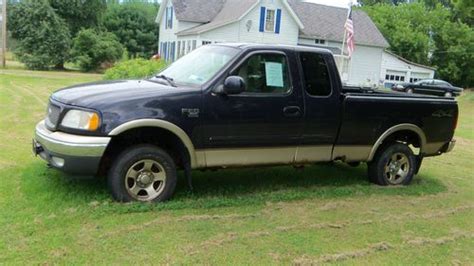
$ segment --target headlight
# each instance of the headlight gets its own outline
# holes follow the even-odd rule
[[[61,123],[62,126],[69,128],[84,130],[90,131],[94,131],[98,129],[100,124],[100,119],[97,113],[78,110],[71,110],[66,113]]]

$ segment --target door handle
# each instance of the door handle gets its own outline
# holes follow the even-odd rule
[[[288,106],[283,108],[283,112],[286,117],[297,117],[301,115],[301,110],[299,106]]]

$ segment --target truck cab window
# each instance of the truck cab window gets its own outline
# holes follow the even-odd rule
[[[267,53],[263,54],[255,54],[248,58],[232,75],[237,75],[243,78],[246,84],[246,92],[253,93],[287,93],[290,89],[288,65],[286,56],[281,54],[272,54]]]
[[[326,63],[323,57],[317,53],[303,52],[300,55],[304,77],[304,83],[305,89],[307,93],[313,96],[329,96],[332,90],[328,68]]]

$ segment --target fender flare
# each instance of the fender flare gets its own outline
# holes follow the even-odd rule
[[[407,123],[406,124],[402,124],[396,125],[390,128],[383,133],[378,139],[375,143],[372,148],[369,156],[368,161],[372,161],[375,154],[377,150],[386,138],[395,133],[399,131],[408,130],[406,131],[411,131],[417,134],[420,140],[420,154],[421,154],[426,144],[426,136],[422,129],[416,125]]]
[[[172,123],[164,120],[156,119],[140,119],[138,120],[131,121],[120,125],[112,130],[109,134],[109,136],[116,136],[120,134],[129,130],[139,128],[146,127],[150,127],[161,128],[166,130],[172,133],[178,137],[182,142],[185,146],[189,153],[190,158],[191,162],[191,166],[194,167],[197,165],[197,161],[195,148],[191,140],[184,130]]]

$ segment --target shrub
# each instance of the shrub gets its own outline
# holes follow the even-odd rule
[[[110,80],[117,79],[139,79],[149,77],[157,73],[166,66],[166,63],[162,60],[133,59],[125,61],[119,63],[105,72],[104,79]]]
[[[73,59],[83,71],[89,71],[96,70],[106,65],[112,64],[121,59],[124,50],[122,45],[118,41],[114,34],[106,32],[98,32],[93,29],[84,29],[79,32],[77,36],[73,41],[73,47],[72,51]]]
[[[69,31],[64,20],[60,18],[46,0],[35,0],[37,1],[28,0],[11,6],[9,10],[10,17],[8,26],[13,38],[18,41],[14,52],[18,59],[25,64],[28,69],[46,69],[52,67],[62,68],[64,63],[68,59],[71,40]]]

